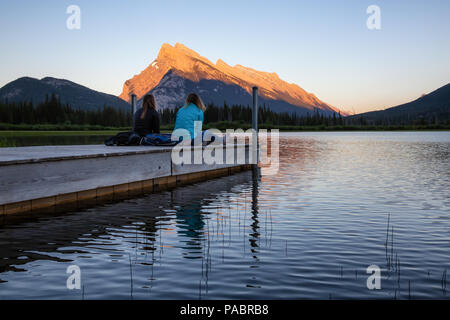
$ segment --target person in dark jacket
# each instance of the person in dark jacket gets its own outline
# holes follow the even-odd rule
[[[160,133],[160,124],[159,115],[156,109],[156,104],[154,96],[151,94],[144,95],[142,107],[135,112],[133,119],[133,131],[140,135],[142,137],[148,134],[153,133]]]

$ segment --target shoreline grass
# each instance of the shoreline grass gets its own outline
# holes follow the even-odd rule
[[[95,130],[89,131],[67,130],[8,130],[0,130],[0,137],[5,137],[3,138],[11,137],[46,136],[94,136],[98,135],[103,136],[113,135],[117,134],[120,130]]]
[[[108,127],[96,125],[85,125],[63,124],[20,124],[0,123],[0,132],[7,131],[126,131],[130,130],[130,127]]]
[[[294,126],[280,125],[280,126],[269,124],[258,124],[259,129],[278,129],[282,132],[309,132],[322,131],[326,132],[343,131],[446,131],[450,130],[450,125],[411,125],[399,126],[395,125],[391,126],[357,126],[349,125],[327,126],[319,125],[321,126]],[[226,122],[222,123],[218,123],[206,124],[206,129],[215,128],[223,131],[227,129],[235,129],[240,128],[245,130],[251,128],[251,124],[245,124],[235,125]]]
[[[123,131],[130,131],[132,127],[109,127],[85,125],[49,124],[39,124],[35,125],[21,124],[10,124],[0,123],[0,136],[5,136],[48,135],[111,135]],[[433,125],[394,125],[386,126],[364,125],[344,125],[328,126],[322,125],[308,126],[286,125],[276,125],[267,123],[258,124],[260,129],[278,129],[282,132],[289,132],[298,131],[302,132],[317,131],[411,131],[446,131],[450,130],[450,125],[445,124]],[[214,128],[224,131],[227,129],[242,129],[246,130],[251,128],[251,124],[240,121],[225,122],[217,122],[204,124],[204,129],[210,129]],[[160,125],[161,132],[172,132],[174,125]]]

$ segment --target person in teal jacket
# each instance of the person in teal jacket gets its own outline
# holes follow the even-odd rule
[[[187,98],[184,107],[180,108],[177,113],[176,117],[176,121],[175,125],[174,130],[179,129],[185,129],[190,133],[191,139],[195,138],[200,131],[200,134],[202,130],[203,118],[204,120],[203,113],[205,109],[206,109],[201,99],[198,95],[194,93],[190,93]]]

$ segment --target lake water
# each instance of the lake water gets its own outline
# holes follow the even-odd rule
[[[0,227],[0,299],[55,299],[299,299],[449,299],[447,272],[450,268],[450,132],[322,132],[318,133],[287,133],[281,135],[280,170],[277,175],[261,177],[260,181],[253,181],[251,172],[245,172],[169,191],[55,216],[48,216]],[[368,276],[366,270],[371,264],[381,267],[381,290],[368,290],[366,283]],[[82,289],[67,290],[67,266],[80,266]]]

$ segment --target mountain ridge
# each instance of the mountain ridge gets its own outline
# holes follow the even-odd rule
[[[450,119],[450,82],[441,87],[412,101],[382,110],[373,111],[352,115],[346,118],[353,119],[363,118],[367,121],[376,122],[384,121],[399,122],[412,121],[422,119],[429,121],[434,120],[440,121],[446,119]]]
[[[54,94],[59,98],[63,104],[68,104],[75,109],[92,110],[96,109],[105,105],[124,110],[129,110],[129,104],[116,96],[94,90],[69,80],[56,78],[48,76],[40,79],[29,77],[22,77],[8,83],[0,89],[0,100],[4,101],[6,99],[10,102],[27,102],[31,101],[36,105],[46,100],[47,96]]]
[[[140,73],[125,82],[122,91],[119,97],[126,101],[130,101],[130,94],[135,93],[139,100],[147,93],[157,89],[160,82],[167,73],[198,83],[202,80],[211,80],[220,81],[229,86],[238,85],[251,95],[252,86],[259,86],[259,95],[270,107],[276,101],[291,105],[288,112],[304,113],[310,111],[319,110],[325,113],[332,113],[339,112],[339,109],[335,108],[319,99],[313,94],[307,92],[298,85],[284,81],[274,72],[261,71],[238,64],[232,67],[221,59],[217,60],[215,64],[208,59],[182,44],[177,43],[173,46],[164,42],[156,59]],[[221,97],[218,92],[212,102],[220,102],[234,100],[234,97],[226,96]],[[170,98],[155,96],[158,104]],[[280,111],[273,107],[274,111]],[[161,89],[155,91],[160,93]],[[183,103],[179,100],[178,104]]]

